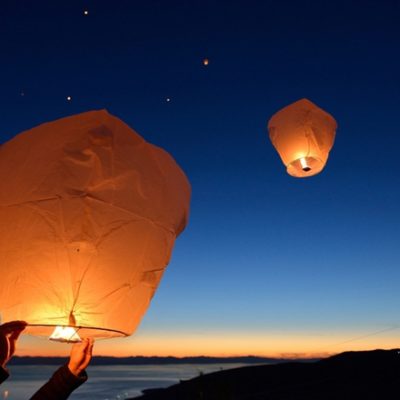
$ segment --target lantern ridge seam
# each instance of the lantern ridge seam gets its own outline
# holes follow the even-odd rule
[[[140,219],[145,220],[175,235],[175,231],[151,219],[135,213],[126,209],[107,202],[103,200],[97,198],[90,194],[86,194],[82,196],[72,196],[67,198],[69,199],[78,198],[82,198],[86,197],[105,204],[110,207],[118,209],[122,211],[140,218]],[[35,200],[31,200],[23,202],[11,204],[6,204],[0,205],[0,207],[6,207],[21,206],[26,204],[43,202],[47,201],[63,199],[65,197],[56,196],[58,197],[52,197],[39,199]]]

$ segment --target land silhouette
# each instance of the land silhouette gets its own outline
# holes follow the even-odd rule
[[[400,395],[400,353],[398,349],[342,353],[322,360],[311,362],[287,362],[270,365],[256,365],[220,371],[196,377],[162,389],[151,389],[143,391],[143,395],[134,400],[287,400],[375,400],[398,399]]]

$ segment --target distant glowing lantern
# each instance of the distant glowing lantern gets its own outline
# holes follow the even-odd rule
[[[329,114],[307,99],[302,99],[287,106],[273,115],[268,124],[269,134],[271,140],[287,169],[288,174],[297,177],[308,177],[319,173],[324,167],[327,161],[329,154],[334,142],[337,125],[335,119]]]
[[[3,321],[23,320],[28,322],[27,333],[67,342],[77,342],[82,337],[104,338],[130,335],[136,329],[152,298],[170,258],[175,239],[186,226],[190,199],[190,186],[184,174],[169,154],[146,141],[121,121],[104,111],[93,111],[45,124],[20,134],[0,147],[0,310]]]
[[[209,64],[209,60],[210,59],[207,58],[203,59],[203,64],[204,66],[208,66]]]

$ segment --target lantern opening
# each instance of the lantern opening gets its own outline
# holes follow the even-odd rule
[[[298,177],[306,177],[314,175],[318,173],[322,170],[324,166],[324,162],[320,159],[313,157],[306,156],[308,157],[302,157],[297,159],[288,165],[287,166],[287,171],[291,176]]]
[[[81,339],[77,332],[80,329],[76,327],[64,326],[57,326],[49,338],[50,340],[55,341],[67,343],[74,343],[81,342]]]

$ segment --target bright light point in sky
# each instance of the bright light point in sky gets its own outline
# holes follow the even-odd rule
[[[71,101],[72,99],[72,97],[71,96],[67,96],[67,101]]]
[[[166,102],[170,102],[171,100],[171,98],[166,98]]]
[[[204,66],[208,66],[209,64],[209,60],[210,59],[207,58],[203,59],[203,64]]]
[[[88,10],[84,10],[84,15],[88,15]]]

